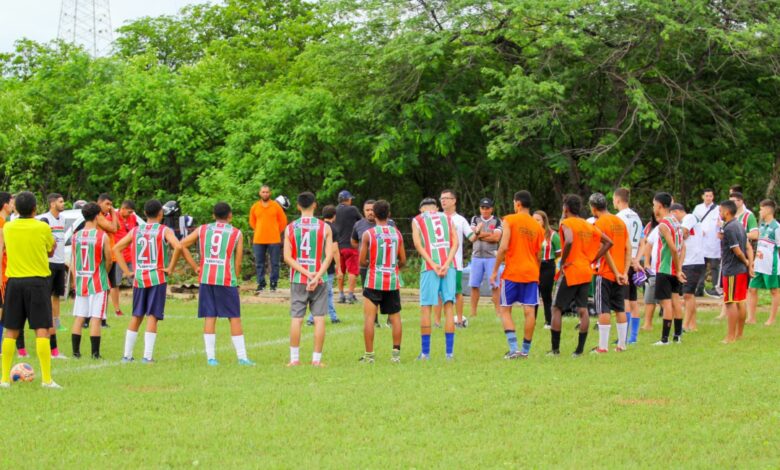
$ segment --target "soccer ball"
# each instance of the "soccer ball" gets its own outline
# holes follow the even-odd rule
[[[32,382],[35,376],[35,372],[33,368],[30,364],[26,363],[19,363],[14,366],[11,370],[11,377],[14,382]]]

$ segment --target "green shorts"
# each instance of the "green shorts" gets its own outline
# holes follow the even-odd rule
[[[456,295],[462,294],[463,289],[462,288],[462,279],[463,275],[462,271],[458,270],[456,272]]]
[[[780,276],[776,275],[772,275],[760,273],[756,273],[756,276],[750,280],[749,284],[749,288],[754,289],[776,289],[780,288]]]

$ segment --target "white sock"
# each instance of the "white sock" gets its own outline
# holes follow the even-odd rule
[[[242,334],[237,336],[233,336],[231,337],[234,347],[236,351],[237,357],[240,360],[246,360],[248,359],[246,351],[244,336]]]
[[[312,362],[318,363],[321,362],[322,354],[322,353],[313,352],[312,358]]]
[[[216,347],[216,334],[204,334],[204,339],[206,355],[208,360],[216,359],[215,351]]]
[[[137,338],[138,333],[130,330],[126,330],[125,348],[124,357],[128,358],[132,358],[134,346]]]
[[[299,348],[297,347],[290,347],[290,362],[298,362],[299,360]]]
[[[143,357],[148,360],[150,360],[153,358],[153,354],[156,337],[156,333],[149,332],[145,332],[144,355]]]
[[[603,350],[608,350],[609,346],[609,337],[611,328],[611,324],[603,325],[599,324],[599,348]]]
[[[626,342],[628,326],[627,322],[623,323],[617,323],[618,341],[618,346],[622,348],[626,348]]]

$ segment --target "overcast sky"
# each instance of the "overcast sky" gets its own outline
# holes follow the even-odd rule
[[[24,37],[42,42],[56,39],[62,0],[0,0],[0,52],[7,52],[13,50],[13,45],[16,40]],[[116,29],[130,20],[145,16],[155,16],[165,14],[174,14],[181,8],[189,4],[207,3],[207,0],[111,0],[111,18],[112,28]]]

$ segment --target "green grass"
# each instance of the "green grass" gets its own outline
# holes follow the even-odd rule
[[[162,468],[199,466],[205,468],[427,468],[504,467],[509,468],[672,467],[726,467],[775,468],[780,467],[778,367],[780,327],[749,326],[743,342],[729,346],[719,344],[726,326],[713,320],[715,312],[701,312],[700,332],[686,335],[682,345],[652,348],[660,329],[640,335],[640,344],[626,353],[601,356],[547,358],[550,333],[538,327],[530,360],[509,362],[501,359],[506,347],[501,327],[487,306],[469,328],[456,334],[456,362],[445,363],[442,330],[435,330],[430,363],[415,363],[420,343],[416,305],[404,305],[405,333],[402,365],[390,364],[390,332],[384,327],[377,335],[377,363],[369,366],[356,362],[363,350],[360,307],[342,307],[343,325],[328,325],[324,359],[329,367],[286,369],[288,322],[286,305],[244,305],[243,316],[250,357],[259,363],[254,369],[237,367],[225,322],[218,326],[218,369],[205,366],[200,321],[195,318],[196,302],[169,301],[168,318],[161,324],[156,351],[157,365],[120,364],[127,318],[108,318],[112,328],[105,330],[104,355],[111,360],[96,363],[88,359],[54,362],[54,378],[66,388],[60,391],[42,390],[39,383],[14,385],[10,390],[0,390],[6,433],[0,459],[1,468]],[[571,352],[575,343],[574,319],[564,320],[563,352]],[[310,359],[312,344],[309,328],[302,344],[302,359]],[[63,351],[70,355],[69,334],[59,335]],[[135,355],[140,358],[144,341],[139,337]],[[596,344],[595,331],[589,336],[588,346]],[[37,359],[28,361],[38,370]],[[90,350],[86,338],[81,348]]]

